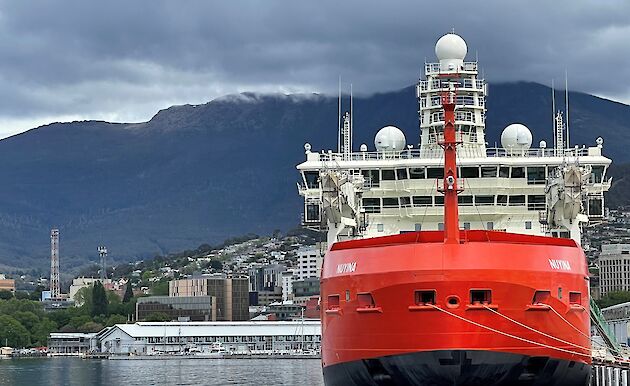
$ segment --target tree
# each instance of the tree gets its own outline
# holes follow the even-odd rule
[[[24,291],[16,291],[15,294],[16,299],[22,300],[26,299],[30,299],[30,295],[28,292]]]
[[[5,290],[0,290],[0,299],[7,300],[13,298],[13,294],[11,291]]]
[[[102,330],[103,329],[103,325],[102,324],[91,321],[89,321],[78,327],[78,331],[81,332],[87,333],[92,332],[98,332]]]
[[[630,301],[630,292],[626,291],[614,291],[607,293],[607,295],[596,301],[596,302],[600,308],[605,308],[614,305],[624,303]]]
[[[107,315],[108,302],[107,295],[103,286],[101,282],[97,281],[94,285],[92,289],[92,306],[90,311],[92,316],[103,315]]]
[[[168,281],[164,280],[163,281],[155,282],[153,286],[151,288],[151,295],[156,296],[168,296],[169,292],[169,285]]]
[[[43,318],[38,324],[36,324],[31,332],[31,342],[37,346],[46,346],[48,339],[50,333],[57,330],[57,324],[53,321],[47,318]]]
[[[127,322],[127,318],[125,316],[117,314],[113,314],[107,319],[105,323],[107,327],[112,326],[116,324],[123,324]]]
[[[133,292],[131,282],[128,282],[126,288],[123,298],[123,303],[128,303],[133,297]]]
[[[144,319],[144,321],[153,322],[155,322],[170,321],[171,319],[167,314],[160,312],[155,312],[148,315]]]
[[[28,330],[14,318],[8,315],[0,315],[0,344],[5,345],[5,344],[11,347],[26,347],[30,345],[30,336]]]

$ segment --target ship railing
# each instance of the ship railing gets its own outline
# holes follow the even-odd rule
[[[443,151],[440,147],[433,150],[427,149],[421,150],[417,148],[398,151],[368,152],[355,152],[345,156],[343,153],[323,152],[319,154],[319,161],[326,162],[354,161],[373,160],[401,160],[406,159],[439,157],[443,156]],[[525,150],[509,150],[502,148],[487,148],[484,155],[480,146],[476,147],[463,146],[457,150],[459,155],[467,157],[560,157],[555,149],[541,148],[532,148]],[[564,149],[565,156],[570,157],[581,157],[589,155],[588,148]],[[438,134],[432,142],[433,143],[439,142],[441,138]]]
[[[442,73],[440,63],[425,63],[425,75],[434,75]],[[478,69],[477,62],[463,62],[463,66],[461,71],[468,72],[476,72]],[[449,71],[447,72],[451,73],[454,71]]]
[[[434,79],[432,80],[420,80],[417,86],[417,96],[420,97],[420,92],[431,91],[443,91],[448,90],[449,84],[439,79]],[[458,81],[454,81],[457,85],[457,90],[470,91],[475,91],[480,92],[484,91],[484,86],[483,80],[462,79]]]

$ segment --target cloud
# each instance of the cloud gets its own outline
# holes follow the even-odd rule
[[[491,81],[528,80],[549,83],[553,77],[560,84],[567,69],[571,88],[629,102],[630,52],[626,47],[630,32],[630,3],[621,0],[601,1],[538,1],[429,2],[393,0],[385,2],[320,0],[316,2],[268,0],[174,2],[155,0],[91,2],[42,0],[37,2],[0,2],[0,135],[8,135],[50,120],[81,119],[109,119],[117,121],[137,122],[147,120],[158,110],[174,104],[201,103],[222,95],[246,91],[257,92],[336,93],[338,76],[353,83],[356,93],[369,93],[399,88],[414,83],[420,75],[424,61],[435,61],[433,47],[436,39],[453,28],[468,41],[470,60],[478,56],[486,78]]]

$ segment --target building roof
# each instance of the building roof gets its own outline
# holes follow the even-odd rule
[[[293,335],[321,335],[321,325],[320,321],[304,320],[306,321],[277,321],[273,322],[259,321],[231,322],[139,322],[132,324],[117,324],[103,335],[103,337],[110,334],[118,328],[131,337],[135,338],[148,337],[181,336],[270,336]]]
[[[601,309],[602,312],[626,307],[630,307],[630,302],[625,302],[615,305],[611,306]]]

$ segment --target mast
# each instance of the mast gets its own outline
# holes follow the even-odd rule
[[[442,93],[441,100],[444,112],[444,140],[441,144],[444,150],[444,175],[443,186],[441,191],[444,195],[444,242],[447,244],[458,244],[460,240],[458,209],[458,199],[456,149],[457,143],[455,129],[455,108],[457,96],[457,91],[453,82],[449,81],[458,74],[451,73],[449,74],[444,74],[448,84],[448,90]]]

